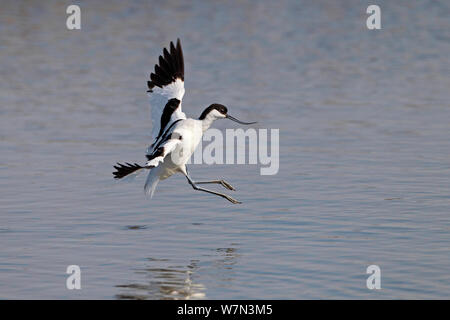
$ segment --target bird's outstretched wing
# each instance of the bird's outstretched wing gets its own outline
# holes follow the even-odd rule
[[[150,100],[152,123],[152,145],[148,148],[147,153],[151,154],[156,151],[156,147],[161,141],[168,128],[176,121],[182,119],[186,119],[185,115],[182,111],[181,103],[185,92],[184,85],[184,62],[181,44],[179,38],[175,47],[171,41],[169,51],[164,47],[163,54],[159,56],[159,63],[155,65],[154,71],[150,76],[150,81],[148,81],[148,92]]]

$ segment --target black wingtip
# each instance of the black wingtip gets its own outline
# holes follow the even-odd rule
[[[120,179],[140,169],[141,169],[145,168],[136,163],[133,164],[127,163],[124,165],[120,163],[117,163],[117,166],[112,166],[118,171],[113,172],[112,175],[113,173],[115,179]]]
[[[177,79],[184,81],[184,60],[182,48],[180,39],[177,37],[176,47],[171,40],[168,50],[163,47],[163,55],[159,57],[159,64],[155,65],[155,69],[153,73],[150,74],[150,81],[147,82],[148,88],[149,90],[146,92],[152,92],[152,89],[156,86],[161,88],[173,82]]]

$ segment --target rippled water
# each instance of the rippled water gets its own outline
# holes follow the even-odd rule
[[[443,1],[377,1],[382,11],[382,30],[368,31],[365,25],[367,1],[244,1],[233,3],[217,1],[174,2],[78,1],[82,11],[82,30],[70,31],[65,28],[67,1],[2,1],[0,16],[0,298],[105,298],[109,299],[258,298],[450,298],[450,139],[449,66],[450,42],[449,2]],[[237,118],[259,121],[259,128],[280,128],[280,172],[273,176],[260,176],[258,165],[191,165],[190,172],[194,178],[225,178],[239,190],[232,194],[244,204],[232,205],[222,199],[193,191],[180,174],[160,183],[152,201],[143,195],[143,179],[133,183],[114,183],[111,165],[117,161],[141,161],[150,139],[150,126],[145,82],[163,46],[180,36],[185,54],[187,92],[183,103],[186,114],[197,117],[210,102],[224,103]],[[66,266],[78,264],[82,271],[82,290],[66,290]],[[381,266],[382,290],[366,289],[366,267],[372,264]],[[221,129],[238,127],[233,122],[221,121],[214,126]]]

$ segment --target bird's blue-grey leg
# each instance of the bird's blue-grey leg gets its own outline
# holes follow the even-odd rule
[[[224,180],[213,180],[209,181],[195,181],[195,184],[220,184],[224,187],[229,190],[235,191],[236,189],[227,182]],[[188,174],[189,174],[188,171],[187,166],[185,166],[185,169]]]
[[[212,180],[210,181],[197,181],[194,183],[199,184],[219,184],[226,188],[226,189],[230,190],[235,191],[235,188],[232,186],[227,182],[223,180]]]
[[[237,204],[242,203],[225,194],[202,188],[197,186],[195,182],[190,178],[188,174],[185,174],[186,177],[189,183],[193,188],[195,190],[201,191],[216,195],[220,196],[226,199],[234,204]]]

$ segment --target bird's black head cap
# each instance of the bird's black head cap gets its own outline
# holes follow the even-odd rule
[[[217,110],[219,112],[224,115],[227,115],[228,110],[227,109],[224,105],[215,103],[216,104],[212,104],[203,111],[199,118],[199,120],[204,120],[209,113],[213,110]]]

